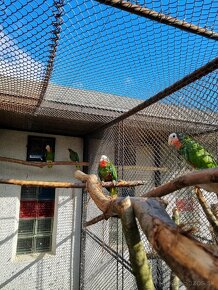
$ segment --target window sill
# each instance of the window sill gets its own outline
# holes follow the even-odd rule
[[[16,255],[13,259],[12,257],[12,262],[16,263],[18,262],[33,261],[43,259],[48,259],[52,257],[53,256],[55,256],[55,253],[53,252],[47,252],[45,253],[33,253],[20,255]]]

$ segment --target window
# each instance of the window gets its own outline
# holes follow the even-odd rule
[[[46,137],[36,136],[28,136],[27,153],[27,161],[41,161],[41,162],[45,161],[45,154],[46,150],[45,149],[46,145],[50,145],[51,148],[54,153],[55,151],[55,138]]]
[[[54,214],[55,192],[55,188],[47,188],[26,186],[22,186],[21,189],[20,212],[19,219],[18,235],[17,250],[17,255],[25,254],[46,252],[50,252],[52,248],[52,240],[53,226]]]

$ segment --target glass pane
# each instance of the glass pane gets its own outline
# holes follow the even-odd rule
[[[36,234],[47,233],[51,233],[52,229],[52,219],[38,219],[37,222],[37,229]]]
[[[29,220],[25,219],[26,220],[19,220],[19,223],[18,234],[22,235],[23,234],[29,234],[33,235],[34,233],[34,226],[35,220],[33,219]]]
[[[33,217],[32,218],[36,217],[37,211],[37,201],[21,201],[20,204],[20,218],[29,218]]]
[[[39,190],[39,188],[38,187],[26,186],[22,186],[21,191],[21,200],[28,199],[32,199],[30,200],[37,199],[37,194]]]
[[[38,198],[40,200],[54,200],[55,196],[55,188],[53,188],[47,187],[49,188],[43,187],[45,188],[41,187],[40,190]]]
[[[18,256],[20,254],[25,254],[32,253],[33,251],[33,238],[18,238],[17,247],[17,252]]]
[[[37,212],[38,217],[53,217],[54,213],[54,201],[39,201],[38,204],[38,214]]]
[[[36,237],[36,252],[46,252],[51,251],[51,236],[46,236],[42,237]]]

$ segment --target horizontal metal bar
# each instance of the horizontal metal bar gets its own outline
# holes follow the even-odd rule
[[[215,58],[215,59],[188,75],[183,78],[152,97],[146,100],[130,110],[124,113],[112,121],[106,124],[95,129],[91,132],[88,134],[92,134],[97,132],[100,130],[105,129],[135,114],[140,111],[161,100],[175,92],[192,83],[218,68],[218,58]]]
[[[139,5],[130,3],[130,2],[118,0],[96,0],[97,2],[117,8],[128,12],[134,14],[165,24],[179,29],[182,30],[202,36],[210,39],[217,40],[218,40],[218,33],[212,31],[184,21],[168,15],[163,14],[147,8],[143,7]]]

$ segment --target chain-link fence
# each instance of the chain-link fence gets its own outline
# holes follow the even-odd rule
[[[88,0],[20,1],[6,0],[1,4],[0,45],[0,125],[6,128],[85,137],[86,161],[90,162],[89,172],[96,173],[101,154],[109,156],[116,166],[119,179],[146,181],[143,186],[119,189],[119,195],[139,196],[153,188],[189,171],[190,167],[178,153],[168,145],[168,135],[173,132],[181,132],[186,133],[198,140],[216,157],[218,152],[218,119],[217,74],[218,62],[215,58],[217,54],[218,25],[216,18],[218,5],[218,1],[100,1]],[[136,285],[129,261],[127,248],[122,232],[120,221],[116,217],[93,225],[82,231],[81,262],[81,289],[136,289]],[[179,209],[181,222],[186,228],[195,227],[194,237],[206,243],[214,243],[212,230],[192,188],[188,188],[164,197],[168,203],[167,211],[172,217],[172,211],[175,206]],[[142,235],[152,269],[156,289],[169,289],[170,277],[170,270],[149,245],[146,238]],[[84,195],[83,212],[83,221],[88,220],[98,215],[98,210],[92,201]],[[210,205],[218,203],[216,195],[205,191],[204,195]]]

